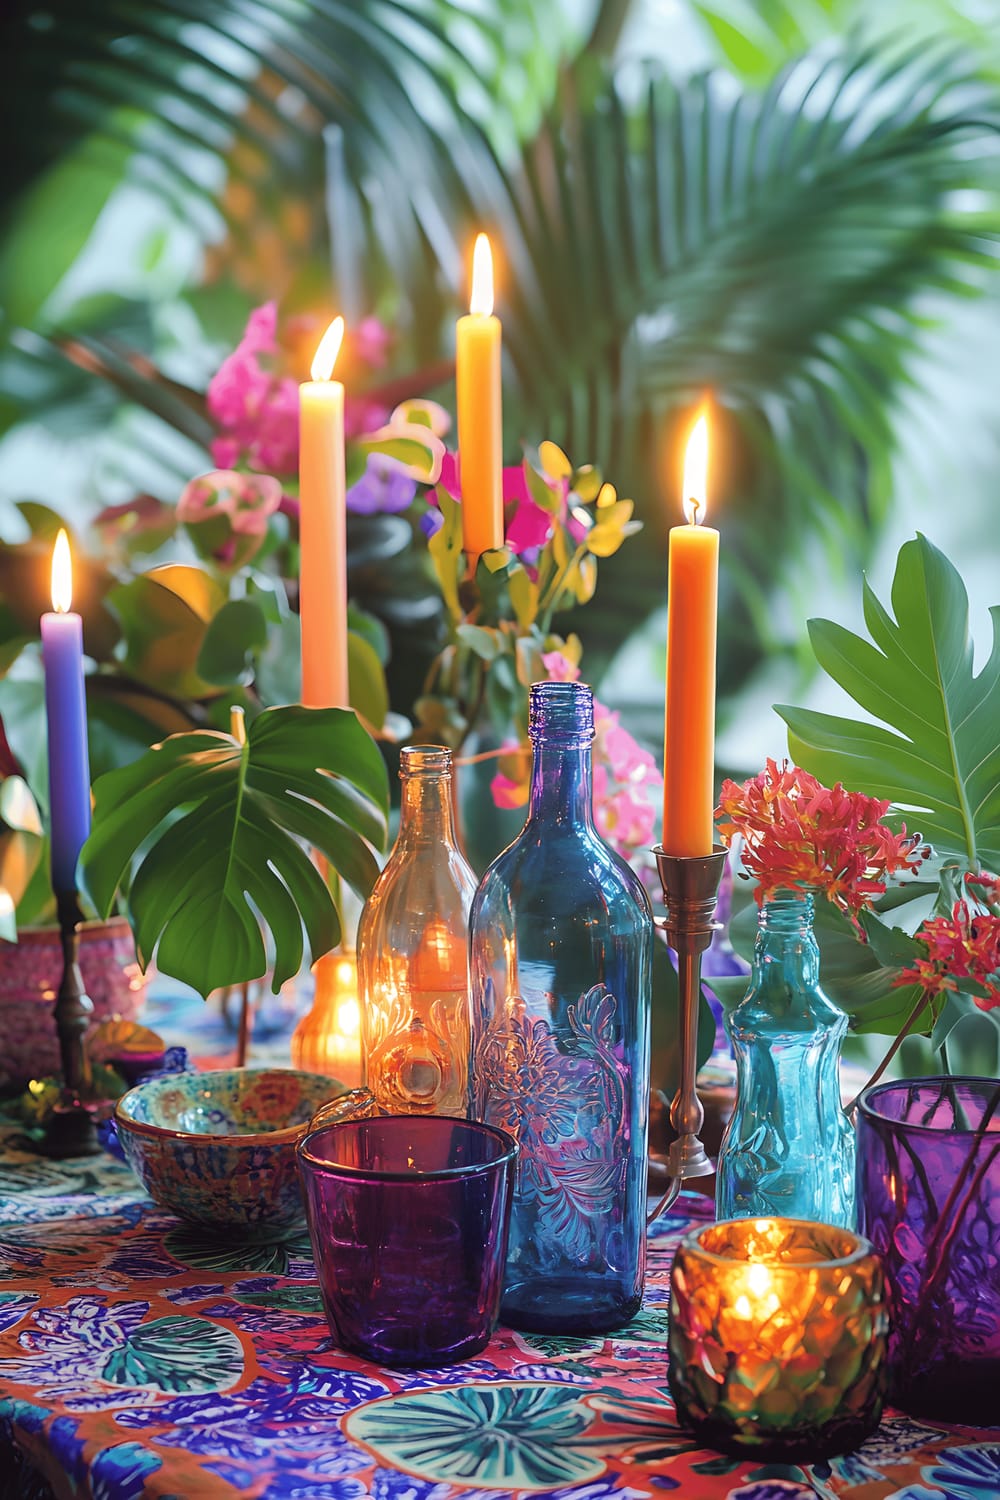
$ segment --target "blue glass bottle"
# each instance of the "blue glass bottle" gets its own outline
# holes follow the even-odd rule
[[[533,765],[528,817],[522,833],[489,867],[474,898],[470,924],[473,1049],[473,1117],[509,1130],[520,1143],[501,1319],[515,1327],[544,1332],[592,1333],[623,1326],[639,1309],[643,1289],[649,1074],[649,1012],[653,930],[649,902],[635,874],[599,837],[592,822],[593,698],[584,684],[546,682],[531,686],[529,723]]]
[[[840,1049],[847,1027],[847,1017],[824,993],[819,984],[820,955],[813,931],[813,896],[785,890],[767,900],[761,911],[749,992],[729,1018],[729,1031],[737,1064],[737,1102],[722,1141],[717,1172],[716,1206],[718,1219],[782,1215],[854,1228],[854,1132],[842,1107],[839,1074]]]

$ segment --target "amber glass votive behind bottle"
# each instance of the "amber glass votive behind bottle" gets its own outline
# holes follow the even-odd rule
[[[771,1218],[722,1222],[693,1231],[682,1240],[673,1265],[670,1309],[669,1382],[681,1424],[692,1429],[700,1443],[724,1451],[782,1461],[807,1461],[849,1451],[861,1444],[879,1424],[884,1392],[887,1323],[881,1262],[866,1239],[842,1228],[792,1219]]]

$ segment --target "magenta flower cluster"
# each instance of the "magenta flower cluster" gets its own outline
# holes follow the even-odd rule
[[[662,778],[652,753],[642,748],[621,724],[619,714],[594,699],[595,733],[593,752],[594,819],[601,836],[625,857],[652,844],[657,811],[662,797]],[[516,756],[520,747],[512,742],[508,747],[510,767],[523,766],[523,780],[499,771],[490,784],[496,806],[509,809],[523,806],[527,798],[528,755]],[[558,650],[541,656],[550,681],[573,681],[579,678],[579,668]]]

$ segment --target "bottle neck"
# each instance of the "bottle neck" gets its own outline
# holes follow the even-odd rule
[[[425,843],[454,846],[456,841],[452,796],[452,773],[450,755],[445,751],[420,751],[410,748],[403,752],[400,769],[401,787],[400,822],[398,844],[404,847]]]
[[[755,966],[759,978],[778,978],[774,966],[779,966],[786,976],[801,984],[817,984],[819,980],[820,954],[813,930],[814,900],[812,895],[789,890],[777,892],[767,898],[760,912],[757,938],[755,944]]]
[[[529,693],[529,737],[532,743],[533,757],[528,821],[542,820],[555,825],[592,827],[592,785],[591,748],[594,732],[593,693],[588,685],[577,682],[546,681],[532,684]]]
[[[565,825],[592,827],[592,772],[590,743],[568,747],[539,740],[534,744],[528,820]]]

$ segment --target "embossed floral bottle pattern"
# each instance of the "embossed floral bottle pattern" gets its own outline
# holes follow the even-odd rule
[[[530,731],[534,754],[529,818],[521,835],[487,870],[473,905],[470,946],[473,1011],[473,1114],[516,1135],[520,1148],[502,1317],[513,1326],[552,1332],[605,1331],[623,1325],[639,1307],[642,1286],[649,1046],[648,1017],[652,930],[648,901],[632,870],[598,837],[591,816],[590,744],[593,732],[592,692],[583,684],[547,682],[531,689]]]

